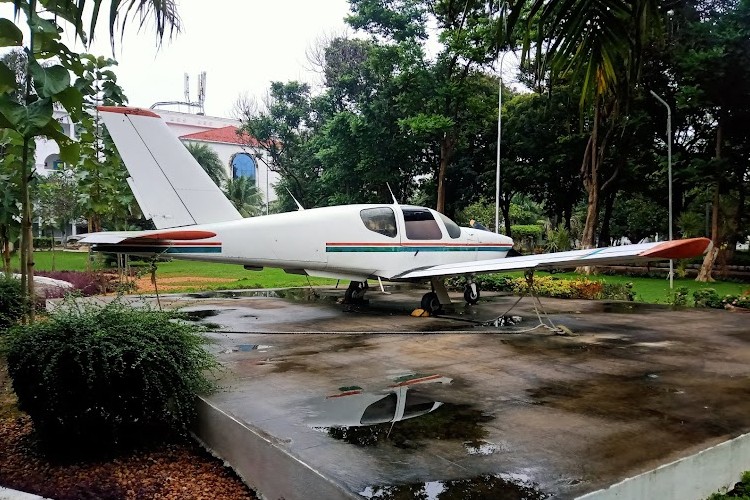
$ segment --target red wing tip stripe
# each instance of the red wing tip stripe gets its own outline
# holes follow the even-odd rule
[[[705,252],[711,242],[709,238],[694,238],[688,239],[663,242],[655,247],[640,253],[640,257],[680,259],[693,257],[701,255]]]
[[[362,390],[355,390],[353,391],[347,391],[339,394],[327,396],[326,399],[330,399],[344,397],[352,395],[357,395],[362,393]]]
[[[111,106],[98,106],[97,108],[99,111],[106,112],[123,114],[128,115],[134,115],[150,117],[161,118],[158,114],[154,113],[153,111],[144,109],[131,107]]]
[[[216,236],[216,233],[211,231],[197,230],[188,230],[186,231],[169,231],[154,233],[136,237],[135,239],[145,239],[168,240],[194,240],[211,238]]]

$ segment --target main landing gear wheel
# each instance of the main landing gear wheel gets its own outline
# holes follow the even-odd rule
[[[470,284],[467,284],[464,289],[464,298],[468,305],[474,305],[478,303],[480,296],[480,291],[478,286],[474,283]]]
[[[425,294],[422,298],[421,303],[421,309],[422,309],[432,314],[439,312],[441,309],[441,305],[437,293],[433,292],[430,292]]]
[[[368,282],[363,282],[351,281],[345,293],[345,303],[354,303],[361,302],[364,298],[366,292],[368,288]]]

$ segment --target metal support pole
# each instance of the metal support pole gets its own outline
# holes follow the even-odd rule
[[[667,102],[664,100],[651,89],[650,93],[667,108],[667,137],[668,159],[668,200],[669,224],[668,228],[669,236],[669,241],[673,240],[673,197],[672,174],[672,160],[671,147],[672,143],[671,130],[671,109]],[[670,283],[670,290],[673,290],[673,260],[670,259],[669,277]]]

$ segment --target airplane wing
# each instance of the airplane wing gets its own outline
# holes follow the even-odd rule
[[[662,260],[687,258],[701,255],[708,247],[711,241],[706,238],[687,239],[661,242],[619,246],[522,256],[434,266],[412,270],[394,277],[394,279],[407,279],[468,274],[472,274],[531,269],[535,270],[566,267],[624,264]]]
[[[169,230],[103,232],[84,234],[78,241],[85,244],[92,244],[95,251],[118,253],[144,254],[165,253],[221,253],[221,242],[215,241],[206,241],[217,236],[213,231],[187,229],[183,230],[172,229]]]

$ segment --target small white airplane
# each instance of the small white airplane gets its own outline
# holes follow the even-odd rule
[[[420,307],[432,314],[451,302],[444,284],[444,278],[457,275],[467,276],[464,299],[474,305],[481,295],[473,278],[476,273],[627,263],[692,257],[703,254],[711,240],[700,238],[523,256],[507,256],[513,245],[512,238],[475,228],[460,227],[447,217],[429,208],[392,203],[325,207],[249,218],[243,218],[158,115],[150,110],[124,107],[100,107],[101,116],[122,157],[130,175],[128,182],[145,217],[152,220],[157,229],[148,231],[91,233],[80,239],[82,243],[92,244],[95,251],[142,255],[165,254],[181,259],[239,264],[252,271],[272,266],[295,274],[351,280],[345,296],[350,301],[361,299],[368,288],[367,279],[392,281],[431,281],[433,291],[424,295]]]

